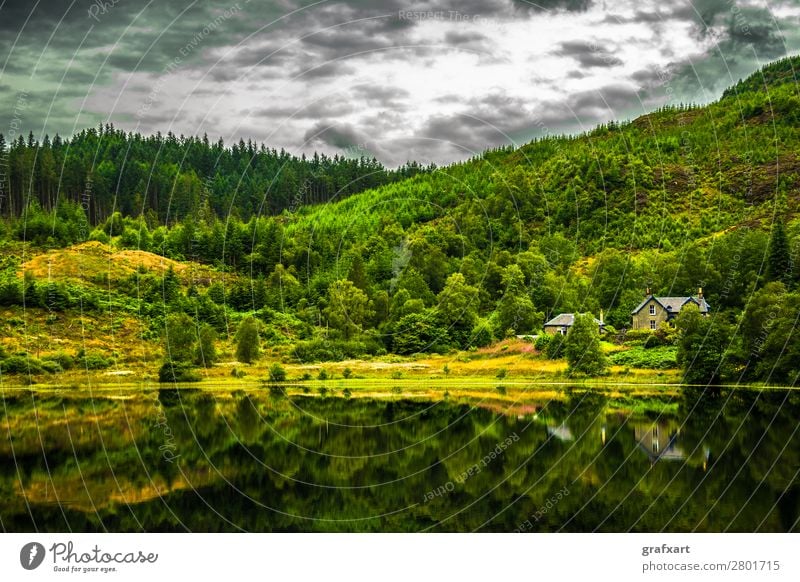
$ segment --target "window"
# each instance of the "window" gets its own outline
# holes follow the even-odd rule
[[[655,315],[656,311],[655,310],[655,305],[651,304],[649,307],[649,311],[650,315]]]
[[[650,328],[651,330],[655,330],[656,328],[656,322],[655,320],[651,320],[650,323]]]

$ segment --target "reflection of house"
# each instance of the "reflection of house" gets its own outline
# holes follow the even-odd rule
[[[574,324],[575,314],[571,313],[562,313],[547,322],[543,326],[545,333],[552,335],[558,335],[556,334],[566,335],[570,327]],[[601,333],[604,331],[604,324],[602,320],[602,310],[601,313],[601,319],[593,319],[598,326],[598,332]]]
[[[546,427],[548,434],[559,440],[564,441],[571,441],[575,439],[569,427],[563,423],[559,425],[549,425]]]
[[[702,287],[698,291],[698,296],[674,297],[657,297],[651,294],[648,287],[644,300],[632,311],[632,329],[646,329],[655,330],[663,322],[671,323],[685,305],[692,303],[696,305],[702,315],[707,315],[710,307],[703,296]]]
[[[659,422],[651,425],[639,425],[634,427],[634,435],[638,445],[650,458],[652,462],[660,460],[681,460],[685,458],[685,454],[678,445],[679,429],[672,429],[666,422]]]

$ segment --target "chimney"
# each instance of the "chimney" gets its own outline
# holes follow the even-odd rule
[[[699,287],[698,290],[698,299],[703,299],[703,292],[702,287]]]
[[[600,309],[600,314],[599,319],[600,321],[600,325],[603,325],[604,321],[604,316],[603,311],[604,310]]]
[[[651,289],[652,288],[648,287],[646,289],[645,297],[649,297],[651,294]]]

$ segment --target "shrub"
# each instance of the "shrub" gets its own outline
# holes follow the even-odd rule
[[[3,276],[0,280],[0,305],[6,306],[21,305],[23,301],[22,283],[14,276]]]
[[[327,380],[329,379],[329,375],[327,371],[323,368],[319,371],[317,378],[317,379],[322,381]]]
[[[599,336],[597,332],[597,327],[592,316],[588,314],[576,314],[574,322],[565,338],[564,353],[568,362],[570,372],[594,376],[603,374],[607,371],[608,361],[601,349]]]
[[[559,359],[563,357],[566,336],[558,334],[551,337],[547,346],[547,357],[552,360]]]
[[[368,355],[380,355],[385,352],[384,346],[376,340],[369,339],[361,341],[353,340],[324,340],[318,339],[298,342],[291,351],[291,355],[294,360],[302,363],[324,361],[337,361],[362,357]]]
[[[43,357],[42,360],[55,362],[64,370],[69,370],[75,366],[75,358],[64,351],[49,355]]]
[[[609,358],[612,363],[616,365],[640,369],[670,369],[678,367],[677,360],[677,347],[661,347],[646,349],[640,346],[638,346],[627,350],[614,353]]]
[[[534,343],[534,347],[538,352],[542,353],[546,353],[549,345],[550,345],[553,336],[545,333],[539,335],[536,339]]]
[[[41,362],[37,359],[29,356],[21,355],[14,355],[0,361],[0,370],[5,374],[40,374],[44,372]]]
[[[260,341],[257,320],[251,316],[244,319],[240,325],[236,335],[236,354],[239,361],[249,364],[258,359],[260,352]]]
[[[168,382],[199,382],[201,377],[189,362],[165,362],[161,367],[159,371],[159,382],[165,383]]]
[[[96,370],[105,369],[111,366],[113,362],[110,358],[107,358],[100,354],[96,353],[90,353],[82,356],[79,355],[79,360],[78,365],[89,370]]]
[[[272,382],[284,382],[287,376],[286,371],[280,363],[276,362],[270,366],[269,371],[269,380]]]
[[[352,370],[348,367],[343,370],[343,377],[346,379],[348,379],[352,377]]]

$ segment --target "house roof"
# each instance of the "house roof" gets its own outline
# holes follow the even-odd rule
[[[707,313],[709,310],[709,306],[705,299],[694,296],[674,297],[667,296],[665,297],[657,297],[649,294],[631,313],[634,314],[638,313],[652,298],[669,312],[675,313],[679,313],[683,306],[690,302],[694,302],[698,306],[701,313]]]
[[[544,326],[548,326],[569,327],[574,324],[575,314],[571,313],[563,313],[558,315],[549,321],[544,324]],[[594,318],[595,324],[601,325],[602,323],[599,319]]]

